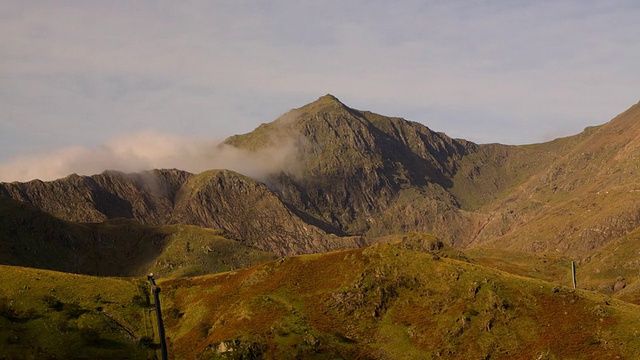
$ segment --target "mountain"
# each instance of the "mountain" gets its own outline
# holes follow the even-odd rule
[[[177,170],[156,170],[137,174],[127,174],[111,171],[89,177],[74,175],[51,182],[33,181],[26,183],[0,183],[0,195],[31,204],[62,219],[75,222],[101,222],[118,218],[131,219],[146,225],[187,224],[222,230],[229,236],[241,240],[246,244],[277,255],[286,255],[324,251],[366,245],[365,240],[357,237],[340,237],[326,232],[312,223],[302,220],[295,211],[285,204],[264,185],[244,176],[227,170],[211,171],[196,175]]]
[[[65,178],[49,182],[35,180],[25,183],[6,183],[0,185],[0,195],[31,204],[44,211],[65,220],[81,222],[101,222],[109,219],[120,218],[134,219],[147,224],[158,225],[168,223],[171,217],[174,199],[178,190],[191,174],[177,170],[155,170],[136,174],[125,174],[114,171],[107,171],[101,174],[88,177],[73,174]]]
[[[449,245],[459,248],[489,248],[538,254],[553,254],[567,257],[585,266],[612,242],[633,232],[640,223],[638,180],[640,135],[639,123],[640,105],[635,105],[605,125],[588,128],[581,134],[540,144],[521,146],[478,144],[446,136],[418,123],[350,108],[331,95],[326,95],[246,134],[229,137],[224,144],[255,152],[276,148],[281,144],[294,144],[293,161],[261,182],[227,170],[212,170],[198,175],[176,170],[157,170],[136,174],[124,174],[111,171],[90,177],[73,175],[56,181],[0,184],[0,195],[31,204],[59,218],[76,222],[96,222],[124,218],[155,226],[184,224],[220,230],[243,244],[281,256],[366,246],[390,235],[414,232],[431,233]]]
[[[503,192],[516,186],[540,169],[555,154],[532,148],[498,145],[479,145],[463,140],[453,139],[417,123],[349,108],[332,95],[326,95],[315,102],[287,113],[272,123],[262,125],[252,132],[227,139],[226,144],[252,151],[259,151],[286,139],[294,139],[299,145],[297,171],[275,175],[268,184],[284,201],[329,224],[347,234],[377,236],[414,231],[430,232],[457,246],[463,246],[469,242],[487,215],[473,212],[482,205],[500,197]]]
[[[146,273],[158,273],[170,354],[177,359],[226,358],[537,358],[632,358],[640,352],[637,330],[640,325],[640,247],[640,103],[607,123],[586,129],[578,135],[526,146],[475,143],[446,136],[418,123],[349,108],[329,94],[247,134],[230,137],[224,143],[247,151],[276,153],[280,144],[293,151],[279,170],[258,181],[229,170],[210,170],[196,175],[180,170],[153,170],[132,175],[111,171],[92,176],[71,175],[53,182],[0,183],[0,325],[0,354],[9,358],[147,358],[155,356]],[[572,288],[571,264],[577,264],[577,289]]]
[[[492,214],[492,220],[487,223],[482,233],[477,237],[477,241],[485,246],[514,249],[535,252],[553,251],[563,253],[586,262],[592,252],[601,248],[612,240],[622,237],[640,226],[640,112],[640,104],[632,107],[606,124],[586,129],[582,134],[550,143],[531,146],[533,148],[557,152],[560,148],[562,154],[540,171],[532,176],[502,201],[482,209]]]
[[[611,262],[605,267],[590,264],[593,260],[607,258],[612,250],[633,249],[633,236],[629,237],[640,225],[640,192],[637,188],[640,181],[640,104],[635,105],[606,124],[589,128],[577,135],[540,144],[513,146],[494,144],[477,144],[448,137],[417,123],[349,108],[330,94],[304,107],[290,111],[272,123],[262,125],[250,133],[229,138],[227,144],[256,152],[283,139],[294,139],[299,145],[297,169],[273,176],[268,185],[286,202],[348,234],[362,234],[372,237],[416,231],[432,233],[457,248],[486,248],[562,257],[577,261],[579,267],[598,269],[600,275],[590,272],[582,285],[595,289],[613,288],[617,278],[625,278],[628,284],[636,280],[640,265],[628,260],[624,268]]]

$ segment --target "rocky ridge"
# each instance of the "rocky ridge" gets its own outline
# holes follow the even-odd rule
[[[121,217],[152,225],[181,223],[219,229],[251,246],[280,255],[320,252],[369,244],[377,237],[416,231],[434,234],[448,244],[461,248],[472,246],[490,246],[535,252],[554,251],[581,258],[637,228],[640,223],[640,209],[637,201],[639,130],[639,104],[605,125],[587,129],[582,134],[541,144],[522,146],[492,144],[480,145],[446,136],[418,123],[349,108],[332,95],[326,95],[246,134],[233,136],[226,140],[226,145],[257,152],[284,142],[296,144],[295,162],[270,176],[262,183],[230,171],[212,171],[193,175],[179,170],[157,170],[136,174],[109,172],[89,177],[73,175],[58,181],[0,184],[0,195],[26,202],[63,219],[82,222],[98,222]]]

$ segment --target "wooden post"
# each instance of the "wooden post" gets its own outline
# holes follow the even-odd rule
[[[153,273],[150,273],[147,277],[151,285],[151,290],[154,297],[156,316],[158,331],[159,340],[160,340],[162,360],[168,360],[168,355],[165,336],[165,332],[162,318],[160,302],[159,296],[160,288],[156,285]]]
[[[571,265],[572,267],[572,276],[573,286],[575,290],[577,287],[576,275],[576,271],[575,262],[572,261]]]

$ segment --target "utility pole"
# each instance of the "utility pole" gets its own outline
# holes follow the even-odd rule
[[[156,285],[153,273],[150,273],[147,277],[151,285],[151,290],[154,297],[155,308],[157,319],[158,333],[160,341],[162,357],[162,360],[168,360],[167,348],[166,344],[164,327],[162,317],[159,296],[160,288]]]

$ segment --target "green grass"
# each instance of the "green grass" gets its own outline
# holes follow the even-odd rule
[[[146,297],[144,284],[134,279],[100,278],[9,266],[0,266],[0,353],[9,358],[89,358],[93,359],[134,358],[146,359],[148,350],[138,346],[138,340],[144,333],[141,316],[142,308],[134,300],[134,296]]]
[[[530,255],[483,252],[478,249],[472,254],[462,254],[445,246],[434,237],[423,234],[408,234],[390,244],[380,244],[368,248],[286,258],[215,275],[160,279],[159,286],[171,357],[177,359],[240,357],[291,358],[466,358],[489,357],[493,359],[534,358],[545,355],[549,358],[633,357],[639,350],[640,308],[604,295],[529,278],[533,267],[550,266],[538,272],[540,278],[552,277],[554,266],[562,264],[563,259],[548,260]],[[144,279],[96,277],[0,265],[0,351],[15,357],[104,358],[146,358],[150,350],[138,344],[146,332],[141,310],[148,305],[148,285]],[[513,271],[518,275],[477,264],[484,264]]]
[[[371,357],[403,358],[406,354],[426,359],[441,356],[460,358],[534,358],[548,351],[549,357],[585,359],[594,356],[632,356],[640,350],[640,339],[636,338],[635,331],[640,325],[640,309],[609,297],[510,274],[463,261],[434,256],[434,252],[411,250],[399,243],[374,246],[366,249],[335,252],[322,255],[295,257],[229,273],[195,278],[189,281],[176,279],[163,281],[162,285],[169,295],[171,304],[182,312],[190,325],[185,327],[178,322],[168,329],[173,339],[173,351],[183,358],[192,358],[193,352],[215,356],[219,344],[238,345],[238,351],[260,351],[269,358],[307,357],[313,354],[336,358]],[[194,326],[195,318],[208,325],[206,334],[184,331]],[[216,287],[215,292],[205,292],[210,287]]]
[[[464,250],[464,253],[475,263],[490,268],[495,268],[515,275],[537,279],[565,286],[572,286],[571,273],[571,260],[563,256],[551,253],[541,254],[533,254],[520,251],[514,251],[491,248],[476,247]]]

